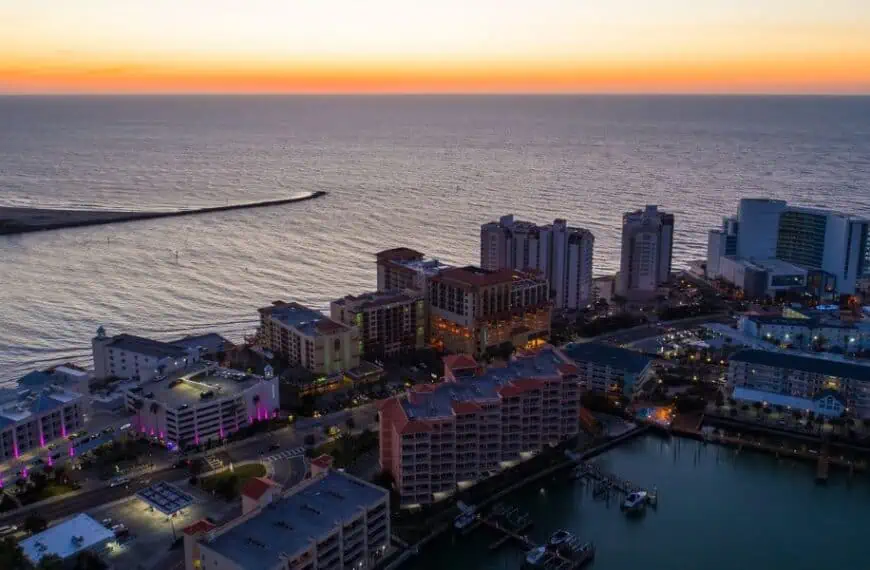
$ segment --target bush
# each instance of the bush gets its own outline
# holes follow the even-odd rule
[[[23,523],[23,528],[28,531],[35,534],[41,532],[47,528],[47,521],[40,516],[35,514],[31,514],[26,517]]]

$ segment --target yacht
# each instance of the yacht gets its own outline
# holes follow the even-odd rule
[[[557,549],[574,539],[574,535],[570,532],[564,529],[560,529],[552,534],[549,539],[548,544],[551,548]]]
[[[636,491],[631,493],[627,496],[622,504],[622,509],[631,512],[636,512],[642,510],[646,505],[648,498],[646,491]]]

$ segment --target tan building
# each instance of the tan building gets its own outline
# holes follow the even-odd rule
[[[396,248],[382,251],[376,254],[377,264],[377,291],[410,290],[420,291],[425,295],[428,288],[428,281],[443,270],[451,268],[436,259],[426,259],[423,253],[407,248]]]
[[[437,348],[458,353],[481,355],[488,349],[509,341],[518,348],[539,346],[549,338],[552,308],[547,280],[537,274],[523,273],[508,269],[491,271],[472,266],[445,269],[429,280],[430,343]]]
[[[291,365],[303,367],[315,374],[327,376],[358,367],[360,363],[361,342],[358,329],[333,320],[319,312],[308,308],[298,303],[275,301],[272,306],[259,309],[260,319],[260,328],[258,332],[258,345],[284,357]]]
[[[423,294],[412,290],[402,291],[390,291],[365,293],[355,296],[347,296],[331,303],[330,310],[332,319],[359,329],[363,356],[369,359],[378,359],[423,348],[426,344],[426,308]]]

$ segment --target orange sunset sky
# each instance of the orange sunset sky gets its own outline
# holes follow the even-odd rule
[[[168,93],[191,92],[240,93],[520,92],[721,93],[870,93],[870,0],[411,0],[0,0],[0,93]]]

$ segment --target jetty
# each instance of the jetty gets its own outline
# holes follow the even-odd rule
[[[572,474],[573,479],[590,481],[593,485],[592,490],[593,497],[598,498],[607,498],[611,492],[620,493],[626,495],[637,492],[642,492],[646,493],[648,505],[657,506],[657,490],[654,488],[652,492],[637,485],[631,481],[606,472],[591,463],[579,463]]]
[[[20,207],[0,207],[0,235],[10,235],[68,228],[112,224],[173,217],[201,215],[221,212],[278,206],[315,199],[327,195],[326,191],[318,191],[281,199],[200,208],[165,211],[121,211],[99,210],[47,209]]]

